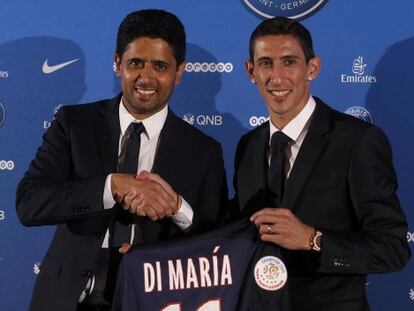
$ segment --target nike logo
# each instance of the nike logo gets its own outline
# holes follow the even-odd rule
[[[48,59],[46,59],[46,60],[43,64],[42,68],[42,72],[46,74],[49,74],[61,69],[79,60],[80,59],[76,59],[62,63],[56,65],[50,66],[48,64]]]

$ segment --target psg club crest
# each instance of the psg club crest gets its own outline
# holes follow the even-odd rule
[[[352,107],[351,107],[345,111],[346,114],[351,115],[366,122],[373,124],[373,119],[369,111],[363,107],[358,106],[354,106]]]
[[[286,284],[287,278],[287,271],[283,261],[278,258],[274,256],[265,256],[258,260],[254,268],[254,277],[257,285],[263,289],[269,291],[276,291],[282,288]]]
[[[314,13],[322,7],[329,0],[243,0],[246,6],[255,13],[267,18],[279,16],[287,17],[295,19],[303,19]]]

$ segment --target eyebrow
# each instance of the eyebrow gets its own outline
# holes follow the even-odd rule
[[[284,59],[299,59],[300,57],[296,55],[288,54],[290,55],[285,55],[279,58]]]
[[[137,57],[132,57],[127,60],[129,62],[134,61],[149,62],[154,64],[157,63],[170,64],[167,61],[159,59],[152,59],[148,60]]]
[[[267,56],[264,56],[259,58],[258,57],[257,61],[268,60],[272,60],[272,58]]]

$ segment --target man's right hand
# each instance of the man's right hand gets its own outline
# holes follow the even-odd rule
[[[153,178],[142,178],[126,174],[112,174],[111,186],[112,194],[116,201],[120,203],[123,208],[134,214],[141,216],[146,216],[155,221],[167,217],[169,217],[177,212],[178,208],[177,203],[178,202],[176,192],[167,191],[165,185]]]

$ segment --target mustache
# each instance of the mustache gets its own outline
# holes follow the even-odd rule
[[[152,83],[147,81],[139,81],[139,80],[134,84],[135,88],[150,89],[158,89],[158,85],[156,83]]]

